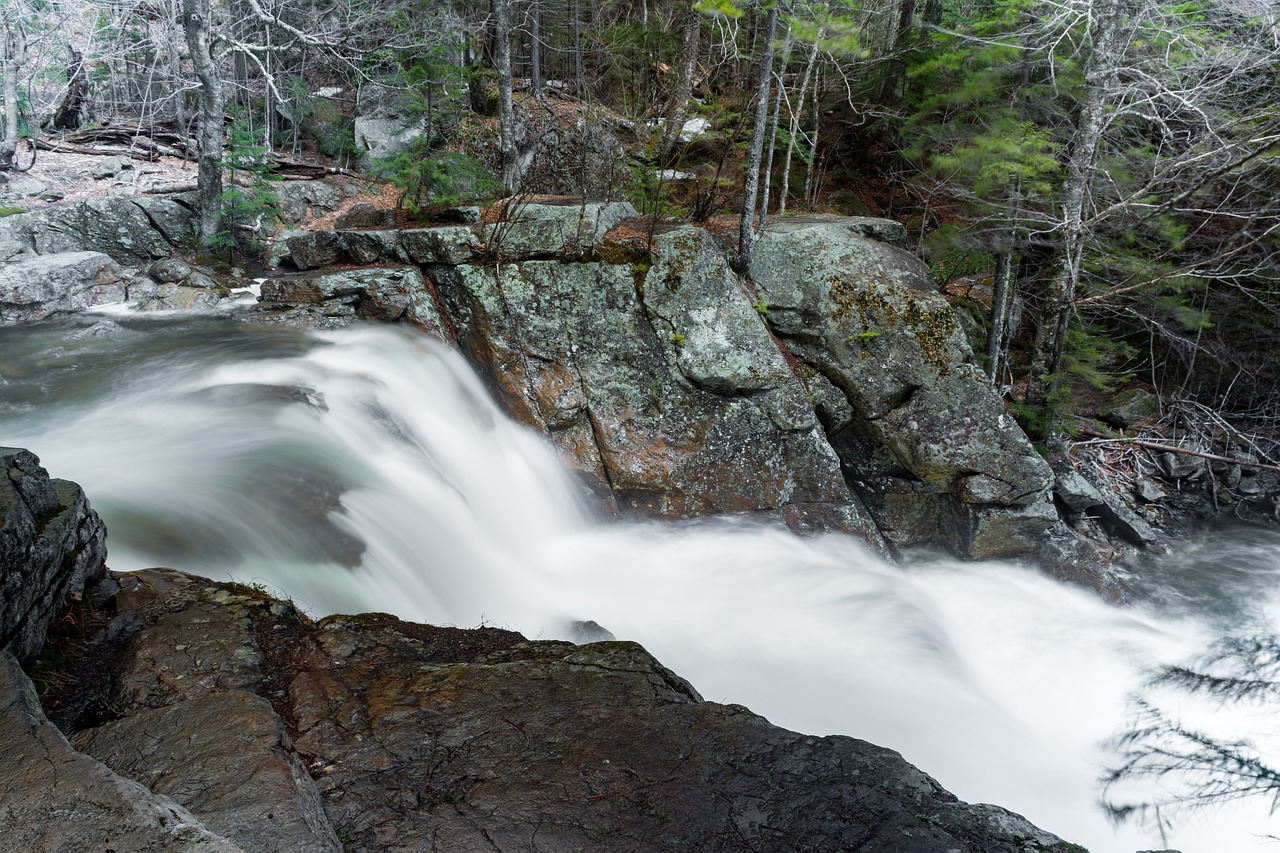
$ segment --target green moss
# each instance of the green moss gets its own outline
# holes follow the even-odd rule
[[[21,214],[25,212],[23,208],[15,206],[0,206],[0,218]]]

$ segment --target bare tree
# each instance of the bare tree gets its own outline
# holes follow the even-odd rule
[[[0,59],[0,70],[3,74],[3,95],[5,124],[3,137],[0,137],[0,169],[11,168],[18,143],[20,124],[17,81],[19,70],[26,61],[26,40],[16,6],[5,4],[0,22],[4,28],[0,36],[3,55]]]
[[[491,0],[491,9],[495,24],[494,67],[498,79],[499,99],[498,105],[501,140],[502,168],[502,184],[504,195],[511,196],[517,191],[519,182],[515,137],[510,46],[511,28],[510,0]]]
[[[775,52],[774,40],[776,36],[778,11],[777,3],[769,3],[758,53],[759,80],[757,86],[754,125],[746,167],[744,197],[739,229],[738,257],[737,261],[739,270],[745,272],[749,267],[754,246],[759,236],[756,223],[756,211],[765,141],[768,125],[771,86]]]
[[[655,151],[655,158],[660,165],[668,159],[682,132],[692,95],[694,79],[697,67],[702,26],[702,14],[696,7],[696,0],[690,0],[685,12],[676,82],[667,111],[662,137]]]
[[[197,108],[197,137],[199,146],[197,166],[198,238],[207,244],[219,233],[221,218],[222,172],[222,148],[224,136],[225,104],[220,66],[221,54],[215,47],[210,0],[182,0],[184,33],[199,86]]]

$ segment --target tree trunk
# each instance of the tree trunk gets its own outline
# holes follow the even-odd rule
[[[495,34],[493,56],[494,67],[498,78],[499,100],[498,104],[501,139],[503,193],[507,196],[513,195],[518,187],[517,167],[514,134],[514,114],[512,92],[512,77],[510,47],[511,22],[509,0],[491,0],[491,7],[495,21]]]
[[[776,34],[777,16],[777,3],[768,8],[761,45],[759,80],[756,96],[755,120],[746,169],[744,196],[739,232],[738,271],[745,275],[749,268],[753,248],[757,238],[755,227],[755,216],[765,138],[768,126],[770,91],[773,73],[774,48],[773,43]]]
[[[66,72],[68,87],[62,103],[56,113],[53,122],[53,128],[61,130],[76,130],[83,124],[85,108],[88,99],[89,87],[82,54],[71,47],[69,50],[70,58]]]
[[[790,172],[796,140],[800,133],[800,121],[809,83],[812,78],[819,51],[819,40],[816,39],[810,51],[797,95],[794,108],[789,109],[789,137],[783,164],[781,193],[780,191],[778,215],[784,214],[787,206],[790,183]]]
[[[1123,23],[1123,0],[1100,0],[1086,38],[1090,51],[1084,74],[1082,98],[1064,183],[1062,213],[1058,227],[1059,237],[1052,273],[1046,287],[1045,300],[1035,337],[1026,403],[1045,410],[1059,381],[1057,377],[1080,277],[1081,262],[1087,235],[1084,219],[1106,122],[1107,101],[1117,74]]]
[[[815,168],[821,119],[821,115],[819,99],[820,87],[817,74],[814,81],[813,98],[813,127],[809,139],[810,147],[806,157],[806,168],[803,195],[806,206],[811,209],[816,207],[817,186],[815,179]]]
[[[665,165],[678,140],[687,116],[697,66],[703,14],[695,8],[695,0],[691,0],[686,10],[676,84],[667,113],[662,138],[655,153],[657,163]]]
[[[184,101],[183,80],[178,42],[179,34],[181,30],[179,0],[172,0],[172,4],[169,8],[167,30],[169,36],[166,40],[169,65],[170,91],[173,102],[173,114],[177,131],[185,138],[187,131],[187,120]]]
[[[18,70],[25,61],[25,39],[15,13],[10,6],[6,5],[3,21],[3,56],[0,60],[0,70],[3,74],[4,134],[0,141],[0,169],[8,170],[12,167],[20,129],[20,122],[17,85]]]
[[[898,21],[896,26],[887,69],[880,93],[880,104],[891,105],[897,102],[899,85],[906,71],[906,53],[912,38],[915,0],[900,0]]]
[[[1007,360],[1008,343],[1012,335],[1010,317],[1013,301],[1015,264],[1012,228],[1006,242],[998,251],[993,287],[991,310],[987,341],[988,370],[990,383],[993,387],[1000,388],[1001,376]]]
[[[572,49],[575,83],[575,95],[580,98],[585,98],[585,88],[582,55],[581,34],[581,17],[580,0],[572,0],[571,4],[572,26]]]
[[[530,85],[532,94],[537,98],[542,98],[541,35],[541,6],[539,0],[531,0],[529,13],[530,17]]]
[[[768,130],[768,149],[763,159],[762,170],[763,187],[761,195],[759,223],[757,229],[757,238],[763,233],[771,199],[771,184],[773,172],[776,143],[782,103],[785,93],[785,70],[789,62],[793,39],[788,28],[782,52],[779,71],[776,77],[777,89],[774,95],[774,107]]]
[[[183,28],[198,82],[197,121],[198,159],[197,181],[198,235],[201,242],[207,244],[219,233],[221,221],[222,169],[222,147],[224,135],[225,104],[217,58],[213,51],[210,29],[210,11],[207,0],[183,0]]]

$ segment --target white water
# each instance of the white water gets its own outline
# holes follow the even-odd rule
[[[1271,830],[1264,806],[1234,807],[1191,820],[1163,841],[1152,829],[1112,828],[1095,805],[1097,776],[1108,758],[1098,745],[1125,720],[1125,699],[1150,664],[1180,661],[1202,649],[1223,625],[1176,610],[1118,609],[1026,569],[996,564],[921,563],[904,570],[883,564],[843,536],[801,540],[784,531],[730,523],[683,526],[591,523],[550,449],[502,416],[461,357],[432,343],[384,328],[325,334],[314,347],[289,330],[205,331],[197,324],[172,330],[143,328],[100,343],[46,335],[17,356],[17,332],[0,341],[0,443],[31,448],[53,473],[80,481],[110,528],[110,565],[119,570],[161,565],[276,587],[316,615],[375,609],[439,624],[508,626],[532,637],[566,637],[573,620],[595,620],[623,639],[636,639],[713,701],[743,703],[781,726],[819,734],[844,733],[895,748],[966,800],[999,803],[1095,853],[1171,847],[1190,853],[1266,849],[1258,836]],[[1248,552],[1261,580],[1241,586],[1256,605],[1250,616],[1277,627],[1280,549],[1273,540]],[[1273,733],[1272,719],[1215,716],[1256,736]],[[325,516],[324,503],[295,499],[310,491],[340,495],[341,508]],[[352,548],[348,536],[365,543],[356,567]]]

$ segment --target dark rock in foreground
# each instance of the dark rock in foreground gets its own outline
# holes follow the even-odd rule
[[[68,596],[78,596],[86,581],[104,571],[106,529],[77,484],[50,478],[35,455],[26,450],[0,447],[0,651],[8,651],[21,660],[34,655],[40,648],[49,625],[63,608]]]
[[[536,642],[499,629],[460,630],[407,623],[387,615],[333,616],[313,623],[288,605],[249,588],[206,581],[166,569],[119,576],[119,589],[90,621],[104,624],[60,688],[45,698],[51,715],[69,731],[76,746],[120,775],[143,782],[243,850],[454,851],[576,850],[873,851],[1066,851],[1067,845],[999,807],[963,804],[894,752],[847,737],[811,737],[779,729],[743,707],[704,702],[690,685],[632,642]],[[13,828],[0,812],[0,840]]]

